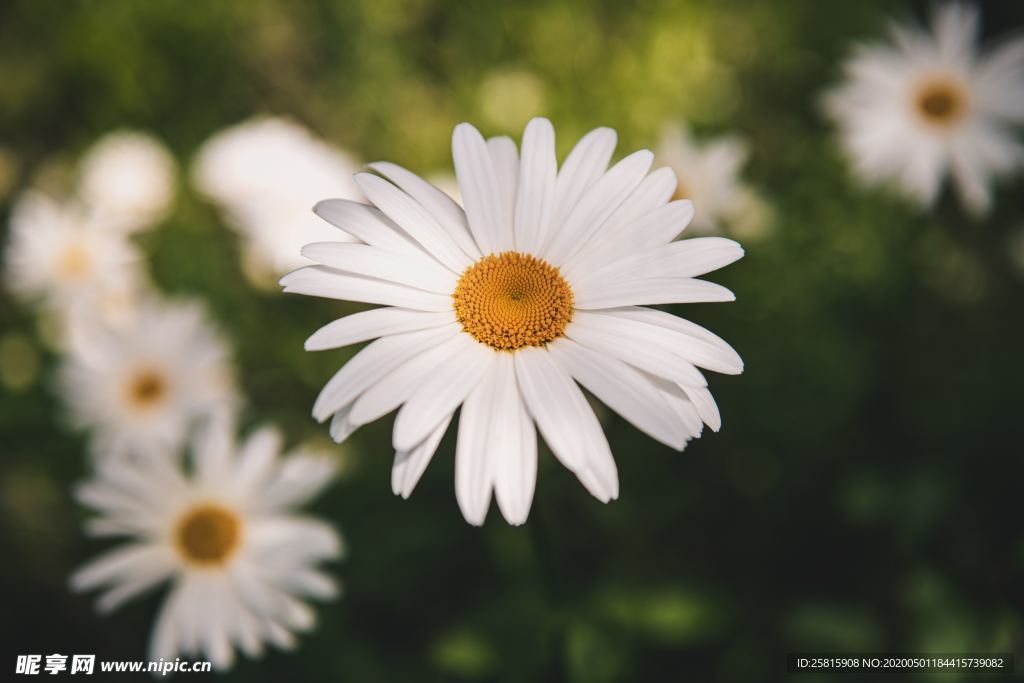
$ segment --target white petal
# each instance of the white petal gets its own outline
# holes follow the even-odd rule
[[[364,392],[354,403],[347,419],[352,424],[358,426],[375,420],[396,409],[415,392],[424,378],[439,367],[459,363],[458,353],[464,349],[464,341],[460,335],[455,335],[440,344],[426,350],[403,363]]]
[[[375,278],[351,274],[320,265],[302,267],[282,277],[280,283],[286,293],[295,293],[327,298],[409,308],[427,311],[442,311],[451,310],[451,296],[403,285]]]
[[[368,173],[358,173],[353,177],[356,183],[370,201],[374,204],[439,261],[456,273],[464,271],[472,262],[469,256],[459,247],[448,233],[421,204],[393,184],[378,176]]]
[[[513,525],[520,525],[526,522],[531,507],[535,489],[537,472],[537,439],[536,430],[518,388],[513,366],[509,364],[513,373],[505,391],[514,392],[514,398],[508,395],[505,399],[509,422],[506,426],[506,436],[500,440],[501,450],[497,457],[494,486],[497,503],[507,522]]]
[[[182,603],[187,597],[186,586],[183,582],[173,586],[163,601],[154,625],[148,649],[150,660],[154,661],[165,660],[173,660],[177,654],[183,650],[179,624],[181,620],[180,613]]]
[[[979,130],[972,135],[963,136],[950,146],[952,177],[958,193],[968,210],[975,216],[984,216],[991,208],[992,201],[991,180],[992,171],[1011,168],[1018,161],[1024,159],[1019,144],[1012,138],[1001,140],[998,134],[993,135]],[[999,158],[1008,151],[1013,149],[1017,146],[1018,160],[1007,159]],[[990,141],[995,137],[995,145]]]
[[[557,265],[563,263],[586,243],[589,238],[642,181],[653,161],[653,154],[647,150],[640,150],[621,160],[587,190],[565,220],[564,224],[554,226],[550,233],[548,242],[540,254],[548,261]]]
[[[166,570],[169,560],[166,548],[155,543],[132,543],[107,552],[87,564],[72,575],[70,581],[72,589],[78,591],[90,590],[103,585],[130,580],[138,576],[145,576]]]
[[[637,220],[664,205],[670,199],[678,184],[675,173],[670,168],[662,167],[650,173],[595,232],[581,248],[564,264],[563,269],[566,273],[585,272],[577,269],[578,264],[589,259],[591,254],[599,252],[612,251],[620,254],[624,245],[631,249],[635,241],[630,228]]]
[[[324,453],[305,452],[301,450],[289,455],[280,465],[276,474],[260,493],[256,504],[249,505],[261,511],[276,511],[305,504],[321,492],[337,472],[337,462]]]
[[[453,310],[447,311],[429,312],[393,307],[384,307],[352,314],[333,321],[318,330],[305,341],[305,351],[316,351],[337,348],[388,335],[442,326],[456,322]]]
[[[529,253],[537,253],[541,248],[555,197],[557,162],[555,155],[555,133],[549,119],[537,117],[531,120],[524,131],[522,149],[522,160],[518,185],[518,195],[515,201],[515,249]]]
[[[461,327],[455,323],[447,326],[392,335],[378,339],[361,350],[329,380],[320,393],[313,407],[313,416],[320,421],[340,410],[406,360],[458,334]]]
[[[536,478],[536,434],[517,387],[513,358],[511,354],[498,354],[490,372],[467,398],[460,414],[459,435],[456,453],[456,497],[464,516],[471,524],[480,525],[485,519],[493,487],[501,511],[509,523],[516,525],[525,523],[532,501]]]
[[[517,190],[520,176],[520,159],[514,141],[505,135],[487,139],[487,146],[497,177],[500,195],[502,199],[502,211],[510,225],[514,225],[514,215],[516,203]],[[503,250],[510,250],[516,247],[512,242],[501,246]]]
[[[609,282],[595,282],[583,288],[574,288],[575,306],[580,309],[597,309],[624,306],[678,303],[727,302],[736,300],[734,294],[721,285],[692,278],[660,277]]]
[[[288,591],[299,595],[321,600],[327,600],[335,598],[339,593],[335,581],[322,572],[310,569],[294,569],[284,579],[284,585]]]
[[[603,402],[639,429],[659,441],[680,451],[689,437],[689,432],[660,394],[656,387],[637,370],[628,365],[609,356],[593,351],[566,338],[560,338],[548,345],[552,356],[581,384]]]
[[[392,472],[392,489],[395,494],[407,499],[420,479],[436,450],[453,417],[453,413],[446,416],[430,435],[412,449],[404,451],[396,451]]]
[[[348,415],[352,407],[352,402],[333,414],[329,427],[329,433],[333,441],[340,443],[344,442],[359,426],[348,421]]]
[[[586,190],[604,174],[615,148],[617,140],[617,133],[612,128],[597,128],[584,135],[570,152],[558,173],[555,193],[556,197],[549,222],[543,229],[543,244],[549,240],[551,232],[560,228],[564,223]]]
[[[1016,122],[1024,121],[1024,39],[1019,37],[1004,42],[993,49],[978,65],[972,85],[977,94],[978,106],[995,115]]]
[[[694,217],[695,210],[693,202],[687,198],[670,202],[646,215],[638,219],[625,230],[631,240],[636,240],[638,246],[654,246],[668,243],[673,240],[684,231]]]
[[[735,241],[720,237],[703,237],[679,241],[655,247],[623,257],[603,267],[595,268],[572,280],[574,289],[585,289],[587,284],[599,285],[603,282],[637,280],[658,277],[695,277],[718,269],[736,261],[744,255],[742,247]]]
[[[733,347],[716,335],[697,324],[664,311],[640,307],[627,307],[614,309],[606,309],[591,313],[597,316],[619,318],[662,327],[682,335],[674,342],[669,342],[681,355],[700,367],[728,374],[739,374],[743,369],[743,361]]]
[[[213,483],[226,494],[230,495],[248,509],[254,509],[261,505],[265,496],[265,490],[279,474],[278,463],[278,456],[282,448],[283,436],[276,427],[265,427],[254,432],[241,447],[234,470],[227,481]]]
[[[693,403],[704,422],[715,432],[719,431],[721,427],[721,416],[717,405],[709,390],[705,387],[684,386],[679,385]]]
[[[516,374],[522,396],[529,412],[551,450],[566,467],[575,473],[593,495],[604,502],[618,497],[618,474],[608,444],[597,419],[582,392],[563,368],[553,360],[545,348],[528,347],[517,351],[514,355]]]
[[[425,256],[419,257],[388,251],[368,245],[331,242],[315,242],[302,247],[301,253],[304,257],[328,267],[349,273],[376,278],[437,293],[450,295],[454,290],[459,277],[435,260]]]
[[[455,489],[457,503],[465,519],[471,524],[478,526],[483,524],[490,502],[493,485],[493,460],[495,439],[491,432],[492,409],[496,384],[495,380],[499,357],[505,354],[498,354],[490,370],[467,396],[460,411],[455,464]]]
[[[444,229],[456,244],[473,260],[480,258],[481,254],[470,233],[464,210],[447,194],[417,175],[397,165],[387,162],[375,162],[368,166],[388,178],[418,202]]]
[[[678,180],[675,172],[669,167],[660,167],[649,173],[615,211],[601,227],[602,231],[608,231],[615,235],[625,233],[630,225],[639,219],[666,204],[678,189]]]
[[[101,596],[97,603],[97,609],[102,614],[107,614],[115,610],[129,600],[171,577],[176,568],[174,560],[169,551],[165,550],[166,560],[161,564],[153,564],[144,571],[140,571]]]
[[[643,328],[619,323],[624,321],[606,319],[598,315],[577,310],[572,321],[566,330],[566,336],[578,343],[593,350],[620,360],[637,368],[679,383],[696,386],[706,386],[706,380],[692,363],[683,357],[673,345],[677,338],[668,330],[660,329],[652,325]]]
[[[399,226],[378,209],[358,202],[342,199],[329,199],[319,202],[314,208],[314,212],[326,221],[366,243],[379,248],[415,256],[430,255]]]
[[[427,376],[399,411],[394,423],[393,444],[397,451],[410,450],[431,433],[445,416],[453,411],[476,385],[494,360],[495,352],[463,332],[458,335],[462,348],[456,352],[463,357],[456,363],[440,366]]]
[[[685,426],[690,435],[695,438],[700,437],[704,426],[701,417],[693,403],[680,385],[652,374],[640,371],[659,392]]]
[[[477,129],[468,123],[461,123],[455,127],[452,140],[452,151],[456,174],[471,232],[483,255],[501,252],[504,245],[512,244],[510,217],[502,209],[501,193],[498,178],[486,143]]]

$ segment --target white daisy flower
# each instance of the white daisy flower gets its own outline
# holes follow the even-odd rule
[[[81,200],[89,209],[94,223],[108,229],[132,231],[155,224],[164,217],[173,197],[175,178],[175,162],[165,146],[148,134],[132,131],[117,131],[104,136],[89,149],[81,162],[79,192]]]
[[[247,273],[259,279],[261,273],[269,271],[274,277],[310,262],[300,256],[301,247],[312,241],[337,238],[338,233],[311,214],[308,209],[321,197],[333,196],[357,199],[361,197],[350,179],[359,167],[348,155],[327,143],[314,137],[308,130],[289,120],[278,118],[262,118],[240,124],[216,134],[203,145],[194,164],[193,178],[198,189],[220,205],[230,222],[245,238]],[[295,215],[307,215],[306,220],[296,223]]]
[[[170,587],[152,632],[149,658],[171,660],[180,655],[204,658],[222,670],[232,666],[235,647],[251,658],[260,656],[265,642],[284,649],[295,646],[295,632],[310,630],[316,618],[305,598],[323,600],[335,597],[336,585],[317,565],[341,554],[341,540],[328,524],[293,512],[321,492],[334,473],[329,459],[299,453],[281,459],[281,433],[270,427],[255,432],[237,448],[227,426],[205,429],[192,448],[191,470],[183,468],[180,459],[105,460],[98,465],[95,478],[77,488],[77,499],[98,514],[87,522],[87,532],[98,537],[126,537],[128,541],[87,564],[70,578],[74,590],[104,590],[97,604],[102,613],[110,612],[143,592],[169,581]]]
[[[983,214],[991,208],[991,179],[1019,167],[1024,158],[1024,149],[1009,126],[1024,122],[1024,39],[1016,38],[988,54],[977,53],[978,10],[974,7],[953,3],[936,9],[930,32],[914,26],[893,24],[890,44],[875,43],[860,47],[846,66],[847,81],[827,96],[826,106],[840,128],[841,141],[859,176],[866,182],[892,181],[921,206],[933,205],[946,175],[950,175],[965,206],[975,214]]]
[[[8,288],[24,301],[42,304],[51,311],[63,316],[101,309],[104,301],[128,297],[139,288],[142,278],[139,251],[125,236],[116,232],[96,229],[88,220],[82,207],[76,203],[60,203],[39,192],[27,191],[18,198],[12,209],[10,220],[10,236],[5,257],[5,275]]]
[[[61,369],[62,393],[75,425],[92,430],[94,452],[99,456],[112,455],[140,456],[161,455],[180,450],[195,419],[206,416],[232,414],[238,401],[229,353],[225,342],[210,325],[200,304],[190,302],[163,302],[148,300],[141,303],[130,320],[117,326],[101,323],[76,325],[72,330],[69,353]]]
[[[665,127],[658,150],[658,158],[675,172],[678,183],[673,199],[691,199],[695,207],[695,215],[689,229],[699,233],[719,233],[726,230],[744,238],[755,238],[763,232],[768,220],[767,208],[762,199],[741,180],[741,171],[749,155],[746,145],[736,136],[723,136],[701,143],[695,140],[684,125]]]
[[[734,300],[728,289],[696,278],[743,256],[738,243],[717,237],[672,242],[694,215],[689,200],[669,201],[678,184],[671,169],[650,170],[654,154],[643,149],[606,169],[617,139],[614,131],[603,127],[585,135],[558,169],[551,122],[539,117],[526,126],[520,155],[510,137],[484,139],[471,124],[459,124],[453,135],[454,162],[465,208],[417,176],[389,162],[370,165],[384,177],[360,172],[355,181],[374,206],[338,199],[321,201],[314,211],[360,241],[308,244],[303,254],[319,263],[283,277],[284,291],[384,305],[334,321],[314,334],[306,343],[307,350],[330,349],[375,338],[330,380],[313,406],[319,421],[332,416],[331,435],[340,442],[357,427],[399,408],[392,437],[396,453],[392,482],[395,493],[408,497],[460,405],[456,467],[456,497],[468,522],[482,524],[493,492],[502,513],[512,525],[525,522],[533,497],[537,463],[535,424],[555,455],[602,502],[618,497],[618,473],[603,431],[577,382],[647,434],[678,450],[701,432],[701,421],[718,430],[720,416],[698,367],[739,374],[743,363],[730,345],[699,326],[645,305]]]

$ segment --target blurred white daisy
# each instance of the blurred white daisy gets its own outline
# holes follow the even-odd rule
[[[165,146],[148,134],[132,131],[118,131],[105,135],[87,151],[80,164],[79,196],[92,215],[90,219],[99,227],[124,231],[132,231],[158,223],[167,212],[174,192],[175,174],[175,163]]]
[[[678,450],[702,431],[701,420],[717,430],[720,414],[697,367],[739,374],[743,363],[730,345],[699,326],[645,305],[734,300],[727,288],[695,278],[741,258],[740,245],[717,236],[673,242],[694,215],[690,200],[669,201],[678,184],[670,168],[649,172],[654,154],[639,150],[607,169],[617,139],[614,130],[602,128],[585,135],[558,169],[551,122],[539,117],[526,126],[521,156],[510,137],[484,139],[471,124],[459,124],[453,134],[453,157],[465,208],[412,173],[388,162],[370,165],[383,176],[359,173],[356,182],[374,206],[330,199],[317,204],[316,212],[360,242],[308,244],[303,254],[319,263],[283,277],[284,291],[385,305],[342,318],[317,331],[306,343],[307,350],[334,348],[375,338],[329,381],[313,406],[319,421],[332,416],[331,435],[340,442],[354,429],[399,407],[392,438],[396,452],[392,481],[394,493],[409,496],[460,405],[456,467],[456,498],[468,522],[482,524],[493,495],[509,523],[523,524],[531,507],[537,468],[536,426],[556,456],[602,502],[618,497],[618,471],[600,425],[577,382],[647,434]]]
[[[68,353],[60,373],[62,394],[75,425],[92,430],[93,450],[97,455],[160,456],[180,449],[196,419],[205,416],[231,414],[238,402],[233,369],[225,342],[211,326],[199,303],[146,300],[141,302],[131,319],[117,326],[98,322],[73,327]]]
[[[278,118],[259,118],[221,131],[204,143],[194,164],[193,179],[196,187],[220,206],[229,221],[244,237],[246,273],[258,281],[267,273],[275,277],[309,262],[301,257],[301,247],[311,241],[347,239],[335,229],[319,220],[308,210],[316,201],[326,196],[359,199],[359,194],[351,179],[358,166],[347,154],[314,136],[308,130],[289,120]],[[305,220],[296,220],[296,216],[305,216]]]
[[[94,479],[78,487],[77,499],[97,513],[85,527],[92,536],[128,538],[126,542],[79,569],[71,578],[72,588],[81,591],[103,589],[97,608],[105,614],[144,592],[166,582],[171,584],[151,634],[150,659],[172,660],[179,655],[208,659],[221,670],[232,666],[236,647],[249,657],[260,657],[265,642],[284,649],[295,646],[295,632],[310,630],[316,618],[305,598],[326,600],[336,596],[336,585],[317,565],[341,554],[341,541],[331,526],[293,511],[316,496],[333,476],[333,464],[327,458],[298,453],[281,459],[281,434],[271,427],[256,431],[237,448],[227,426],[207,427],[195,441],[189,470],[176,458],[100,462]]]
[[[12,208],[10,219],[10,236],[5,255],[5,278],[8,288],[23,301],[43,304],[49,311],[64,316],[103,310],[106,302],[128,298],[138,289],[142,280],[140,252],[125,236],[115,231],[99,230],[90,224],[81,205],[71,202],[62,204],[39,192],[30,190],[20,195]]]
[[[760,196],[741,180],[741,171],[748,157],[746,145],[735,136],[724,136],[702,143],[696,141],[684,125],[667,126],[663,133],[658,150],[658,158],[675,172],[679,182],[673,198],[692,200],[696,211],[689,230],[701,233],[718,233],[726,231],[744,238],[755,238],[761,235],[768,223],[768,209]]]
[[[1009,125],[1024,122],[1024,38],[1012,39],[990,53],[980,55],[976,46],[979,13],[975,7],[954,3],[936,8],[930,32],[915,26],[893,24],[890,43],[861,45],[846,66],[847,81],[826,97],[826,107],[838,124],[843,145],[858,175],[866,182],[892,181],[921,206],[933,205],[945,177],[950,174],[963,203],[972,213],[983,214],[991,208],[991,182],[994,177],[1010,172],[1024,162],[1024,149]]]

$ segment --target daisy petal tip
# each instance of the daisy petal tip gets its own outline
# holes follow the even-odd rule
[[[471,136],[477,137],[478,136],[482,138],[482,136],[477,128],[472,124],[468,122],[461,122],[454,127],[453,134],[453,139],[458,137]]]
[[[486,519],[487,510],[485,508],[482,512],[478,511],[467,510],[460,502],[459,506],[461,514],[467,523],[475,527],[481,527]]]
[[[554,128],[552,122],[547,117],[541,116],[535,116],[528,121],[526,128],[528,130],[534,127],[543,127],[546,131],[550,131],[553,136],[554,132]]]
[[[324,199],[315,203],[312,208],[312,212],[323,220],[330,222],[330,215],[336,204],[339,200],[335,199]]]

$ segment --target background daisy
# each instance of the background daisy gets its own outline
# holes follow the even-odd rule
[[[1011,126],[1024,122],[1024,38],[1007,40],[989,54],[980,53],[976,45],[979,26],[978,10],[972,5],[948,2],[935,8],[929,31],[909,24],[892,24],[889,43],[869,43],[859,48],[845,65],[846,81],[827,96],[826,106],[840,128],[841,142],[859,176],[867,182],[891,181],[921,206],[933,205],[946,176],[951,177],[962,203],[974,214],[984,214],[992,208],[991,181],[1021,166],[1024,150]]]
[[[99,229],[88,220],[85,207],[75,202],[60,203],[40,192],[30,190],[20,196],[11,210],[10,233],[4,256],[5,263],[4,274],[8,289],[25,301],[43,303],[47,309],[61,316],[91,313],[104,308],[104,302],[130,297],[141,285],[143,277],[140,265],[141,254],[121,232]]]
[[[312,215],[309,209],[318,199],[327,196],[358,198],[358,192],[350,180],[358,166],[348,155],[335,147],[314,137],[312,133],[290,120],[270,117],[252,120],[217,133],[200,148],[193,170],[193,180],[198,189],[217,203],[244,239],[247,272],[258,280],[266,273],[276,276],[308,262],[299,255],[303,245],[320,239],[337,238],[338,233]]]
[[[678,182],[673,198],[693,200],[695,211],[690,230],[695,233],[713,233],[728,232],[742,238],[759,238],[769,222],[768,208],[763,199],[740,178],[749,153],[746,145],[736,136],[726,135],[701,143],[695,140],[685,125],[669,125],[664,128],[657,152],[659,161],[672,169]]]
[[[183,469],[179,460],[152,458],[129,462],[108,460],[98,465],[95,477],[77,489],[78,500],[95,512],[86,527],[91,536],[124,538],[125,542],[80,568],[70,580],[74,590],[103,590],[96,606],[105,614],[155,586],[171,583],[151,632],[150,660],[171,660],[179,656],[212,661],[218,669],[231,667],[236,649],[251,657],[260,657],[266,644],[289,649],[295,646],[295,633],[310,630],[316,618],[306,599],[329,600],[337,595],[336,583],[319,568],[323,562],[341,556],[340,537],[326,523],[294,512],[319,494],[335,470],[329,459],[300,453],[280,457],[282,436],[275,428],[258,429],[237,447],[227,425],[217,423],[207,427],[191,449],[190,470]]]
[[[92,430],[92,451],[99,457],[127,456],[158,457],[179,450],[196,418],[231,414],[238,401],[229,351],[220,335],[211,325],[198,302],[166,302],[150,299],[141,304],[128,321],[115,325],[98,322],[76,326],[60,376],[62,393],[75,426]]]
[[[152,226],[163,218],[169,207],[174,191],[176,165],[168,150],[155,138],[143,132],[122,130],[107,134],[88,149],[80,164],[79,197],[93,215],[90,220],[106,229],[133,231]]]

